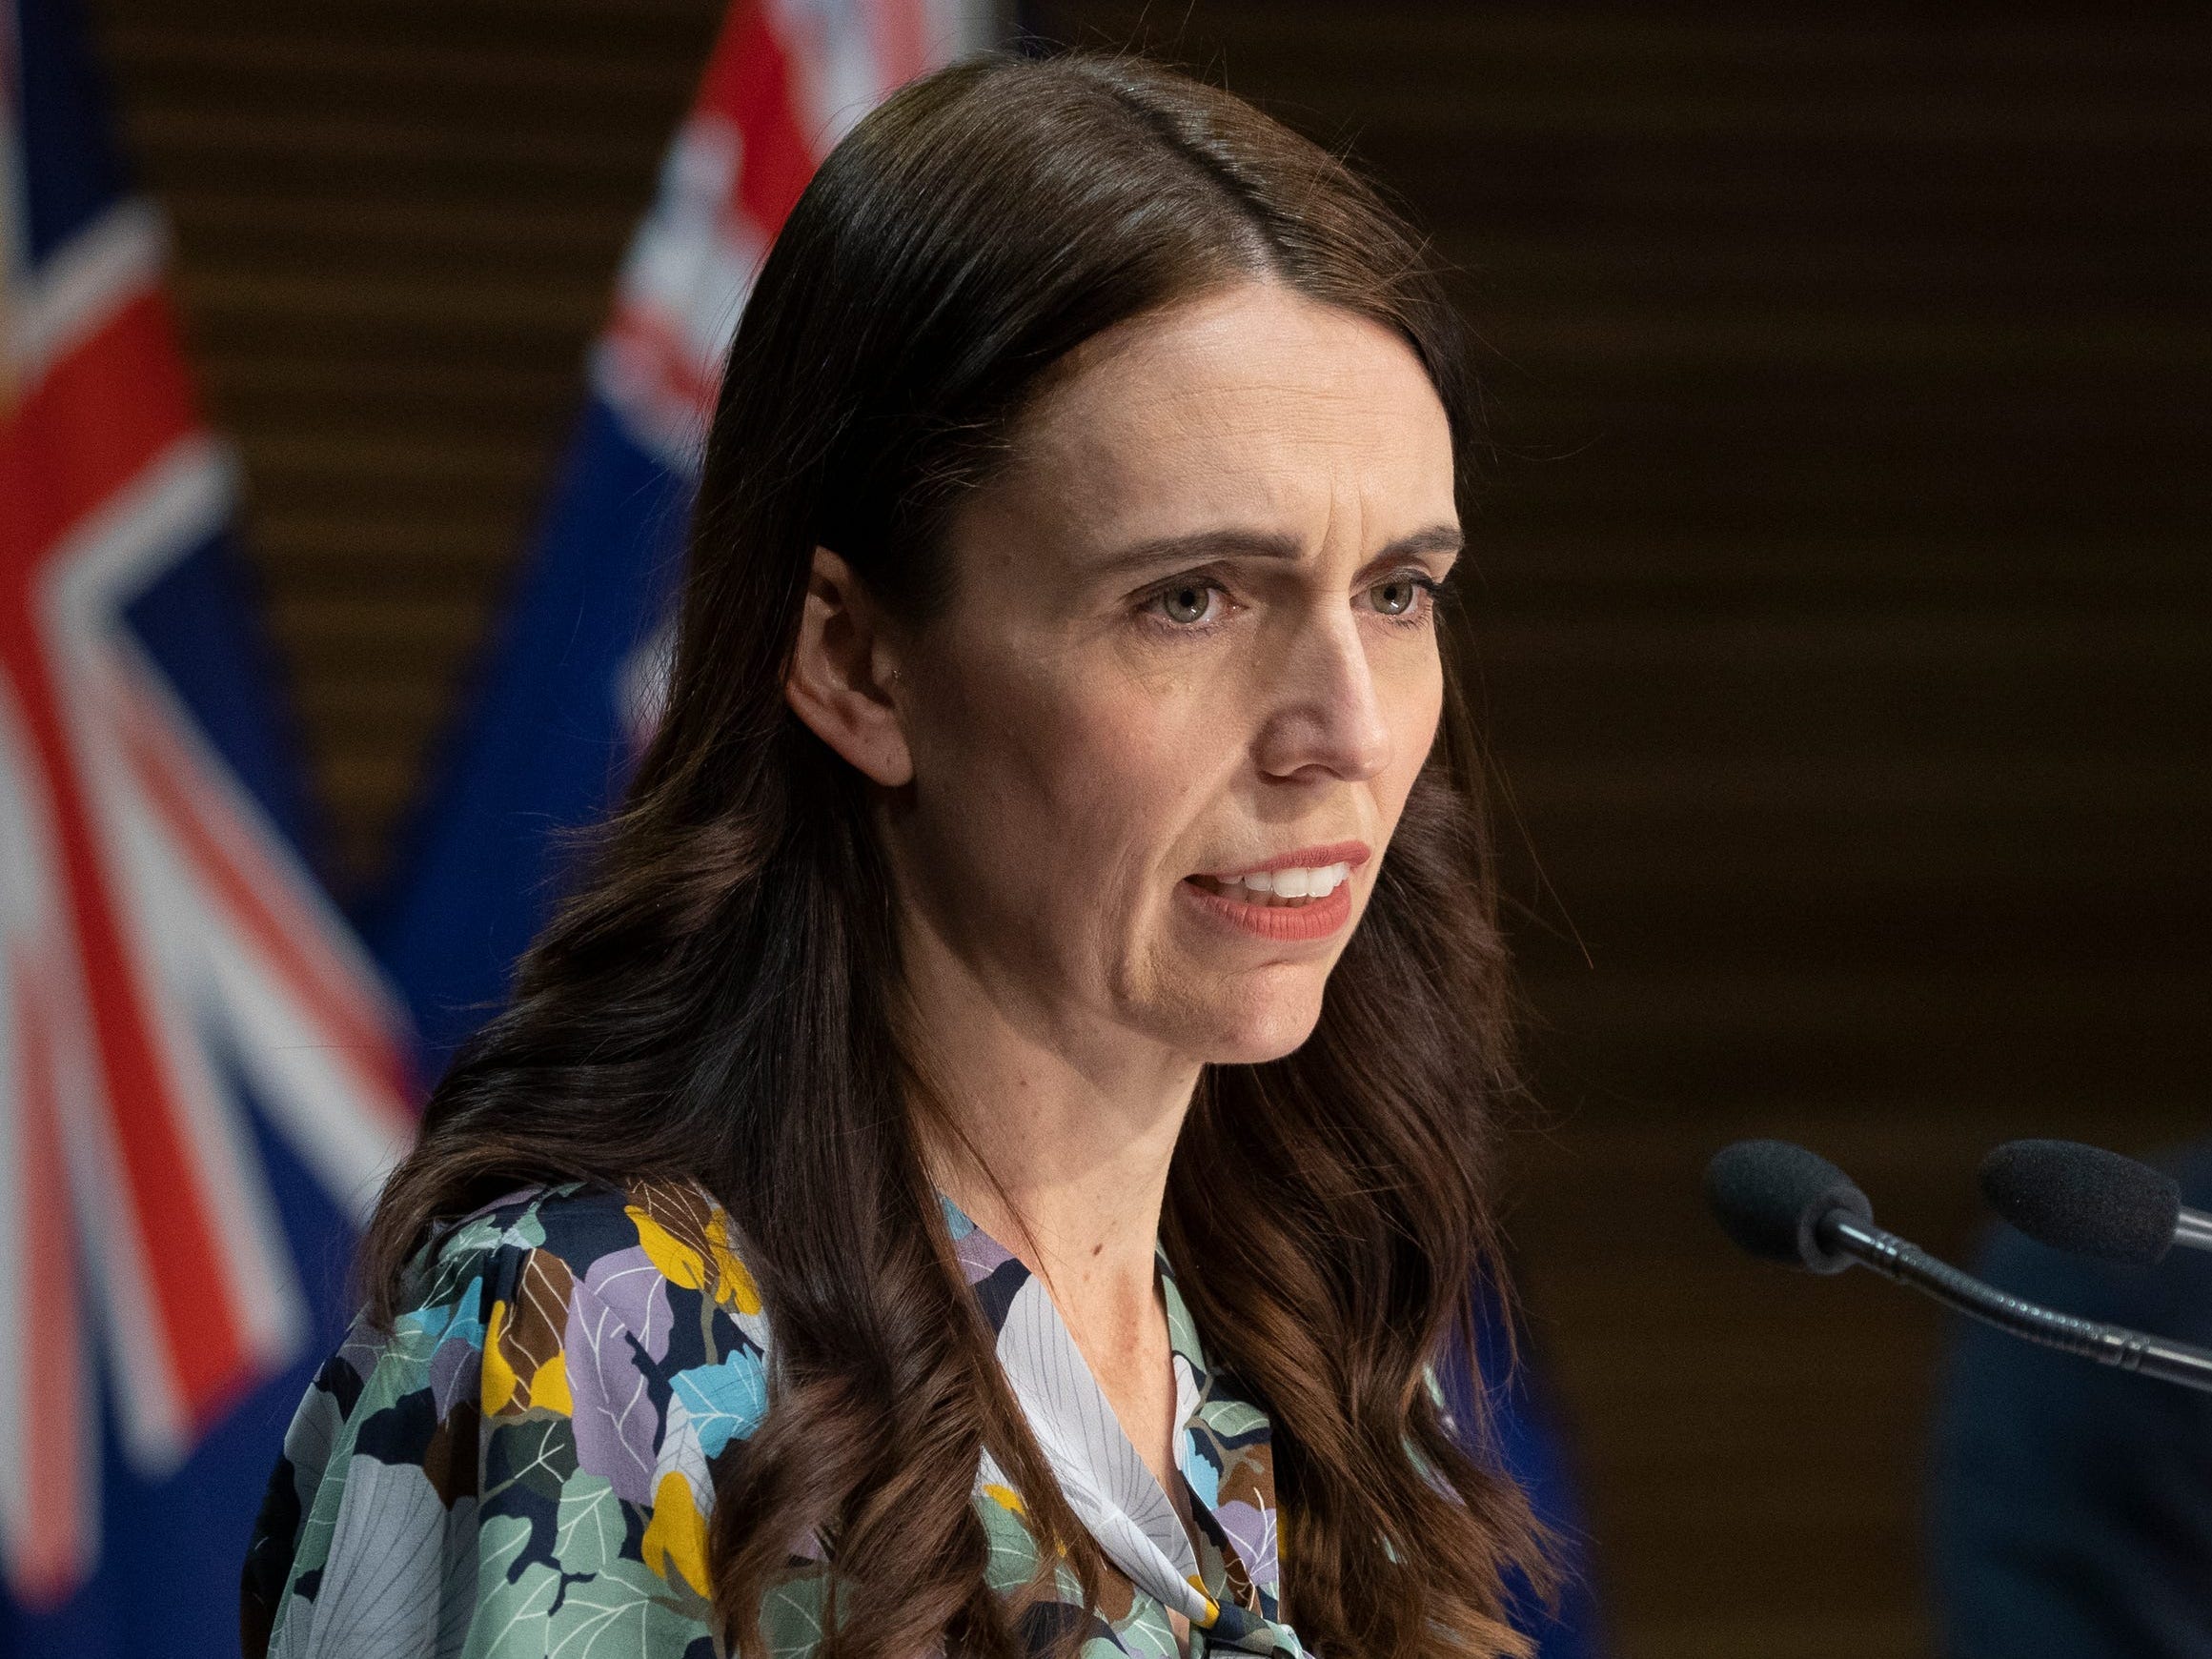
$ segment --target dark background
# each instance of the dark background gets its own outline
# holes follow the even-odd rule
[[[1818,1283],[1734,1261],[1695,1197],[1703,1159],[1743,1132],[1801,1138],[1847,1164],[1892,1224],[1954,1254],[1977,1238],[1971,1167],[1996,1140],[2047,1131],[2141,1149],[2205,1131],[2212,706],[2207,392],[2212,392],[2212,36],[2201,8],[2165,17],[2076,9],[1258,3],[1136,6],[1056,0],[1022,9],[1040,38],[1154,46],[1362,159],[1431,232],[1481,335],[1497,439],[1469,585],[1510,815],[1515,937],[1535,1011],[1541,1123],[1512,1144],[1512,1223],[1540,1342],[1578,1435],[1613,1626],[1623,1659],[1836,1659],[1927,1653],[1918,1492],[1940,1322],[1866,1275]],[[361,0],[340,9],[228,0],[91,0],[133,157],[175,226],[175,282],[212,413],[243,452],[252,545],[294,683],[342,892],[373,877],[434,731],[452,709],[582,389],[581,354],[720,15],[711,0]]]

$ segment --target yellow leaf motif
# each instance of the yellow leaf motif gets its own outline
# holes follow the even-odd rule
[[[674,1285],[687,1289],[702,1289],[706,1281],[706,1264],[700,1252],[680,1239],[639,1205],[632,1204],[625,1207],[625,1213],[634,1223],[642,1247],[658,1270]]]
[[[761,1313],[761,1304],[756,1282],[750,1272],[729,1248],[728,1229],[729,1217],[718,1209],[708,1224],[706,1234],[718,1274],[717,1298],[732,1304],[740,1314],[750,1316]]]
[[[506,1358],[502,1348],[510,1325],[510,1305],[503,1300],[496,1300],[488,1321],[481,1366],[480,1402],[484,1415],[494,1416],[513,1408],[543,1407],[573,1416],[574,1408],[572,1392],[565,1372],[565,1353],[558,1351],[537,1366],[526,1384]]]
[[[517,1378],[501,1352],[501,1341],[508,1315],[507,1303],[496,1299],[488,1319],[481,1366],[480,1407],[486,1416],[496,1416],[508,1408],[517,1389]]]
[[[672,1563],[694,1590],[703,1596],[709,1594],[705,1522],[696,1507],[687,1479],[673,1470],[662,1477],[657,1489],[652,1515],[640,1541],[643,1563],[665,1581],[669,1577],[668,1567]]]
[[[1219,1604],[1207,1593],[1206,1588],[1200,1575],[1187,1575],[1187,1582],[1199,1592],[1206,1605],[1205,1616],[1199,1621],[1202,1628],[1208,1628],[1218,1621]]]
[[[658,1270],[673,1284],[682,1288],[710,1291],[717,1301],[732,1305],[741,1315],[758,1315],[762,1305],[753,1275],[729,1248],[728,1216],[719,1210],[710,1217],[704,1230],[707,1255],[671,1230],[639,1206],[632,1204],[624,1209],[636,1227],[640,1244]]]
[[[1025,1507],[1018,1494],[1007,1487],[995,1483],[985,1483],[984,1489],[986,1494],[1014,1514],[1025,1516]]]
[[[557,1352],[538,1368],[529,1385],[530,1403],[532,1406],[548,1408],[573,1417],[574,1407],[573,1398],[565,1372],[565,1352]]]

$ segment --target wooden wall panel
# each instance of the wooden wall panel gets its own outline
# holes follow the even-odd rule
[[[1912,1659],[1930,1650],[1918,1546],[1918,1479],[1939,1320],[1877,1283],[1802,1281],[1733,1259],[1696,1202],[1703,1158],[1742,1132],[1802,1138],[1853,1168],[1893,1224],[1952,1252],[1973,1244],[1972,1163],[1992,1142],[2040,1130],[2142,1147],[2206,1128],[2212,607],[2207,562],[2212,37],[2194,10],[2116,24],[2092,8],[1617,7],[1401,0],[1042,0],[1025,10],[1038,35],[1177,55],[1366,162],[1431,231],[1481,334],[1498,437],[1473,556],[1482,672],[1512,824],[1516,945],[1529,977],[1543,1122],[1513,1147],[1512,1222],[1542,1341],[1579,1435],[1618,1650],[1627,1659]],[[499,591],[580,392],[580,354],[717,19],[712,0],[375,0],[336,10],[227,0],[92,0],[134,157],[177,227],[176,276],[203,383],[246,462],[250,536],[298,692],[343,882],[372,871]]]

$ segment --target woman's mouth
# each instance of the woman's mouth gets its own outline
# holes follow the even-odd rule
[[[1205,891],[1260,908],[1302,908],[1326,899],[1349,878],[1351,866],[1348,861],[1309,868],[1290,868],[1234,877],[1194,876],[1188,879]]]
[[[1349,923],[1351,914],[1350,862],[1263,872],[1242,877],[1192,875],[1178,884],[1192,913],[1211,923],[1276,943],[1323,941]]]

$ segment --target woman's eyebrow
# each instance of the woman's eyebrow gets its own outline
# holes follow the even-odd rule
[[[1093,568],[1098,575],[1112,575],[1225,556],[1253,556],[1294,561],[1302,556],[1303,546],[1296,537],[1264,532],[1234,529],[1216,529],[1144,540],[1118,551]],[[1437,523],[1395,539],[1377,552],[1367,563],[1428,554],[1457,554],[1464,546],[1464,535],[1457,525]]]

